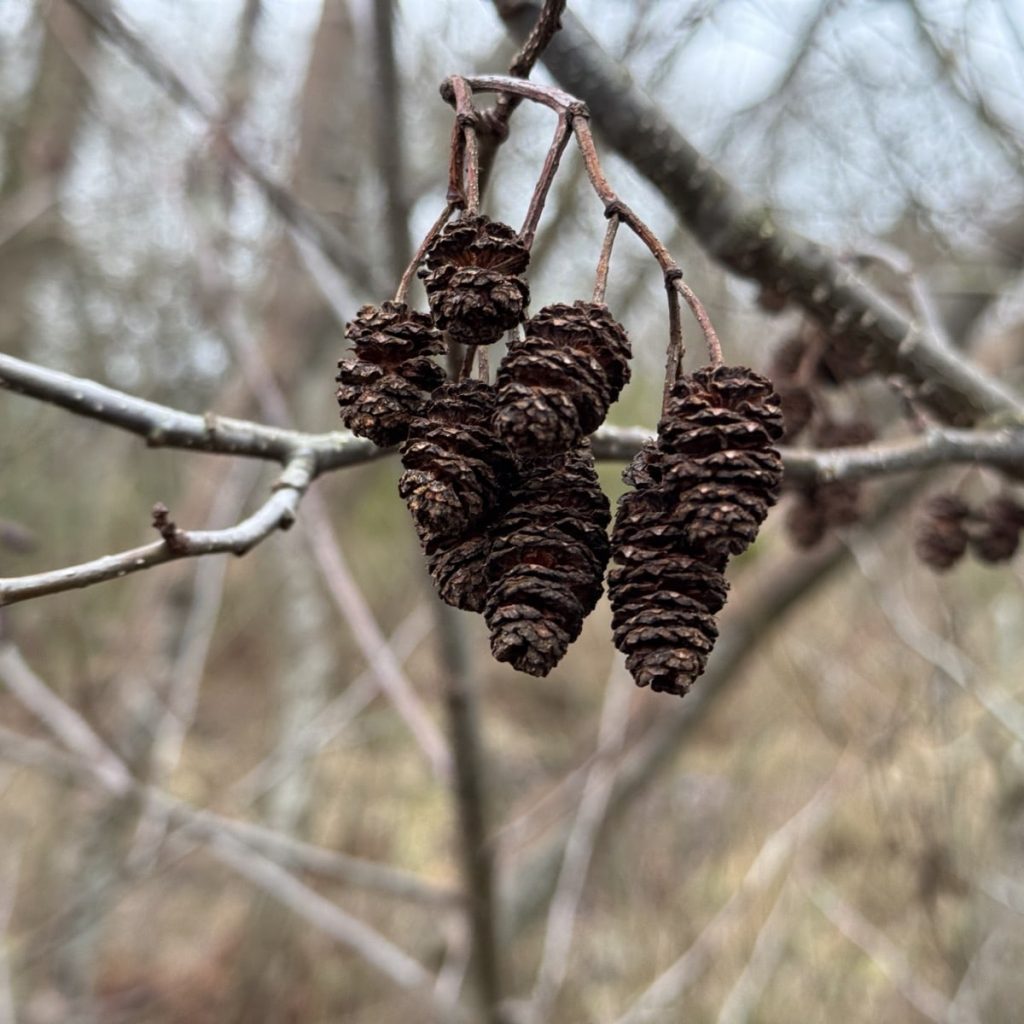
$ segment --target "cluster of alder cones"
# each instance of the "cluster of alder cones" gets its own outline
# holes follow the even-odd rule
[[[834,411],[829,397],[848,383],[868,376],[873,370],[861,347],[857,347],[845,336],[829,336],[810,325],[804,325],[797,333],[783,341],[774,354],[771,371],[781,397],[785,431],[782,439],[789,443],[805,437],[817,448],[835,448],[867,444],[876,438],[876,430],[864,417],[842,416]],[[862,487],[859,481],[827,481],[796,487],[786,514],[785,525],[792,542],[799,548],[813,548],[833,531],[856,524],[862,517]]]
[[[744,367],[713,365],[676,379],[668,393],[657,435],[634,460],[624,477],[635,488],[623,496],[609,541],[610,505],[599,485],[588,440],[629,379],[629,336],[601,301],[549,305],[527,318],[529,251],[514,229],[473,212],[444,227],[424,250],[421,269],[430,307],[429,316],[396,301],[364,307],[345,329],[356,357],[340,361],[337,396],[343,421],[353,432],[382,446],[399,445],[404,470],[398,487],[409,508],[437,591],[448,604],[485,615],[494,656],[530,674],[544,676],[559,662],[601,596],[608,559],[616,563],[608,578],[615,640],[638,684],[683,695],[702,671],[717,634],[714,617],[725,603],[725,562],[750,544],[778,493],[782,460],[772,445],[784,432],[780,401],[768,379]],[[471,376],[475,353],[511,332],[494,384]],[[434,360],[456,343],[467,348],[460,375],[451,380]]]
[[[866,348],[844,335],[830,335],[807,323],[797,333],[785,339],[775,350],[771,369],[782,403],[786,443],[806,436],[818,449],[868,444],[878,436],[872,424],[862,417],[840,417],[831,408],[844,387],[874,374],[874,367]],[[998,495],[974,506],[953,491],[938,492],[923,502],[915,525],[914,552],[925,565],[940,572],[953,568],[969,550],[980,561],[991,564],[1008,561],[1017,552],[1024,527],[1024,504],[1004,489]],[[785,521],[790,538],[798,547],[809,548],[819,543],[830,531],[855,524],[862,516],[862,486],[858,480],[817,482],[795,488]]]

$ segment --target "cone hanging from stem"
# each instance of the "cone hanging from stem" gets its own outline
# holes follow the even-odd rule
[[[524,325],[525,337],[512,340],[498,372],[498,409],[495,420],[496,429],[510,447],[524,455],[551,454],[570,449],[598,428],[629,378],[630,341],[624,329],[601,303],[577,301],[573,304],[555,304],[544,307]]]
[[[336,395],[343,423],[357,435],[368,438],[380,447],[393,446],[406,438],[411,421],[423,414],[431,393],[444,381],[444,371],[429,357],[444,352],[443,339],[427,315],[409,309],[404,302],[385,301],[380,307],[369,305],[360,308],[355,319],[346,324],[346,336],[353,346],[356,358],[339,360]]]
[[[607,527],[610,520],[610,506],[600,487],[588,444],[569,452],[520,462],[521,481],[511,494],[508,508],[491,529],[492,545],[487,568],[490,585],[485,611],[494,657],[532,675],[547,676],[579,634],[583,621],[599,600],[609,549]]]
[[[728,586],[723,574],[728,558],[751,544],[770,506],[776,502],[782,473],[781,456],[771,445],[781,436],[783,427],[779,400],[769,380],[746,367],[712,366],[678,377],[668,393],[656,441],[645,446],[623,476],[635,489],[621,498],[612,538],[612,558],[617,564],[609,578],[615,644],[627,657],[627,666],[639,685],[683,695],[702,672],[718,634],[713,616],[723,607]]]

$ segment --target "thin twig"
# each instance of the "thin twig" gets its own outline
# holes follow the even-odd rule
[[[666,413],[671,393],[680,372],[685,354],[685,347],[678,290],[673,286],[675,282],[669,282],[666,289],[667,293],[669,320],[669,343],[667,349],[662,398],[662,416]]]
[[[604,304],[610,263],[613,247],[619,224],[619,217],[614,212],[609,218],[598,263],[592,297],[592,301],[597,304]]]
[[[405,304],[410,283],[418,267],[423,261],[427,250],[450,218],[454,210],[454,206],[450,201],[428,231],[410,262],[403,273],[395,294],[394,302]]]
[[[552,184],[555,178],[564,151],[572,135],[570,122],[566,116],[560,113],[552,143],[547,152],[540,176],[534,188],[520,234],[522,240],[527,249],[532,248],[538,225]]]
[[[753,897],[774,885],[781,872],[790,862],[795,851],[819,830],[832,814],[837,797],[847,783],[851,765],[842,762],[810,801],[766,839],[739,886],[682,955],[650,985],[627,1011],[617,1019],[616,1024],[636,1024],[662,1018],[666,1009],[680,999],[683,994],[706,970],[716,949],[721,945],[729,929],[747,907]]]
[[[509,75],[524,79],[528,78],[540,56],[561,26],[561,16],[567,0],[544,0],[532,29],[509,65]],[[480,118],[481,140],[480,178],[482,191],[489,177],[497,151],[508,135],[508,127],[511,116],[520,101],[512,94],[504,93],[498,95],[494,108],[482,113]]]
[[[709,358],[712,366],[716,367],[721,365],[723,361],[721,344],[705,308],[699,299],[680,276],[675,276],[672,282],[673,286],[684,298],[698,322],[704,335],[708,350]]]
[[[290,461],[276,483],[274,492],[256,512],[235,525],[225,529],[205,531],[175,530],[173,544],[165,539],[140,547],[105,556],[74,566],[11,579],[0,579],[0,606],[67,590],[81,588],[128,575],[179,558],[224,553],[243,555],[279,529],[287,529],[293,524],[299,504],[313,477],[315,459],[309,452],[298,455]]]
[[[891,982],[893,986],[918,1013],[938,1024],[949,1024],[950,1001],[939,991],[914,973],[904,952],[884,934],[842,898],[834,888],[822,879],[807,879],[802,887],[811,901],[821,912],[848,940],[861,949]],[[961,1018],[967,1024],[971,1018]]]

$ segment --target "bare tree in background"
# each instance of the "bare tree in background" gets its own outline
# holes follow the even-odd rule
[[[915,527],[929,492],[954,492],[974,511],[1020,494],[1024,470],[1022,332],[1024,19],[1012,4],[841,4],[530,2],[416,5],[386,0],[176,5],[13,0],[0,22],[0,386],[0,678],[0,1023],[361,1020],[604,1021],[1017,1021],[1024,994],[1016,965],[1024,951],[1022,597],[1020,557],[990,567],[970,554],[939,576],[913,558]],[[541,681],[492,663],[477,620],[438,605],[395,487],[395,461],[336,426],[331,381],[346,319],[387,295],[445,201],[451,113],[436,91],[446,77],[505,73],[557,85],[583,102],[615,187],[665,241],[708,306],[732,359],[822,393],[831,419],[874,428],[850,445],[813,430],[784,445],[787,497],[736,567],[715,655],[685,701],[630,688],[601,604],[561,667]],[[634,337],[634,381],[593,441],[607,491],[657,421],[665,340],[664,283],[640,245],[618,241],[606,299]],[[539,226],[530,273],[535,305],[588,295],[606,221],[570,149]],[[479,125],[486,209],[520,219],[550,140],[551,120],[504,91]],[[859,512],[822,524],[810,550],[794,549],[786,533],[810,495]],[[839,356],[872,372],[836,388]],[[787,370],[781,352],[796,337],[805,355]]]

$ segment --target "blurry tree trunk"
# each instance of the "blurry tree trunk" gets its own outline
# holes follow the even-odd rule
[[[11,235],[5,243],[0,261],[0,351],[24,356],[29,335],[28,293],[40,270],[51,267],[65,255],[59,211],[54,204],[73,154],[77,135],[86,109],[89,93],[78,65],[91,61],[93,50],[93,29],[62,0],[42,7],[43,37],[35,79],[23,116],[13,119],[3,139],[5,157],[0,178],[0,221],[13,222]],[[14,233],[14,225],[23,221],[26,225]]]
[[[348,235],[357,238],[360,161],[352,158],[364,133],[358,100],[361,63],[348,6],[343,0],[326,0],[314,39],[301,101],[299,146],[293,169],[294,192]],[[299,741],[302,733],[328,699],[338,669],[332,639],[333,612],[324,594],[311,556],[298,533],[284,538],[279,546],[278,567],[282,655],[275,677],[276,703],[274,745],[287,747]],[[288,240],[280,241],[268,263],[274,270],[260,336],[262,354],[300,423],[303,408],[324,408],[315,396],[332,391],[321,367],[332,365],[326,351],[341,339],[335,318]],[[301,1003],[309,969],[304,940],[306,930],[287,909],[268,899],[256,898],[244,928],[231,1018],[242,1024],[279,1024],[307,1019],[313,1009]],[[263,808],[268,825],[300,837],[307,833],[314,774],[312,765],[304,760],[269,795]]]
[[[272,739],[273,745],[288,747],[300,742],[305,729],[324,705],[338,668],[331,638],[332,611],[322,593],[315,565],[301,536],[295,533],[282,541],[277,551],[282,648],[275,676],[277,733]],[[246,925],[239,965],[237,998],[232,1003],[233,1018],[240,1022],[284,1022],[308,1020],[312,1008],[303,1003],[304,994],[316,988],[307,983],[308,968],[301,938],[304,930],[289,909],[270,897],[255,897]],[[270,791],[264,803],[265,824],[285,834],[307,835],[313,795],[313,770],[304,759]]]

